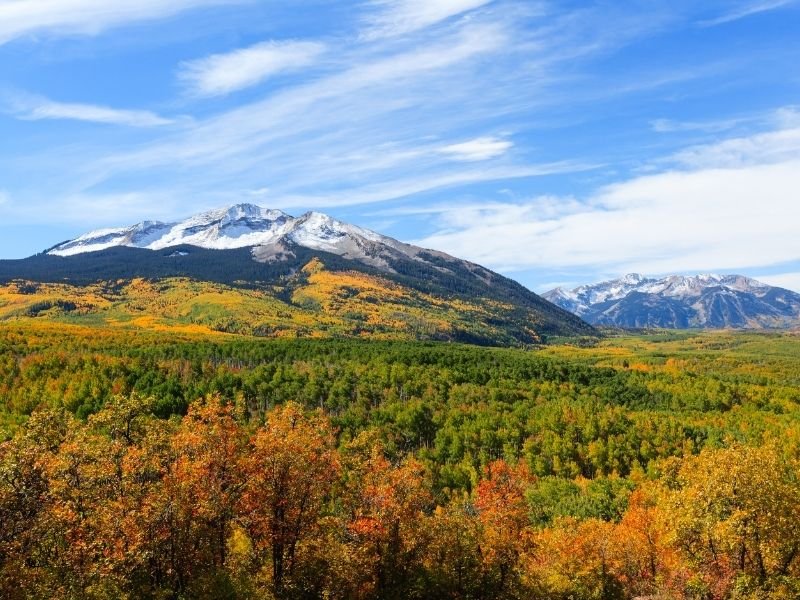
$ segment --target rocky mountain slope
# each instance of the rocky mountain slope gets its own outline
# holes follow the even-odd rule
[[[647,278],[637,274],[629,274],[621,278],[566,290],[558,288],[544,294],[544,298],[593,324],[630,328],[653,327],[676,328],[767,328],[790,327],[800,324],[800,294],[780,288],[774,287],[741,275],[704,275],[690,276],[674,275],[659,279]]]
[[[375,336],[464,341],[485,344],[517,345],[540,342],[550,336],[595,334],[594,329],[579,318],[555,306],[515,282],[478,265],[435,251],[416,247],[313,211],[296,218],[279,211],[244,204],[200,214],[174,224],[148,221],[128,227],[94,231],[59,244],[41,254],[26,259],[0,261],[0,318],[34,318],[113,324],[119,326],[195,327],[202,330],[267,335]]]

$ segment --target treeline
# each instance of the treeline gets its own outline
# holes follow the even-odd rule
[[[84,422],[62,409],[37,410],[12,439],[0,445],[0,597],[10,600],[34,598],[139,599],[156,598],[507,599],[624,599],[638,597],[686,599],[788,599],[800,596],[800,464],[775,446],[756,448],[737,445],[690,456],[659,461],[652,475],[627,482],[616,478],[569,482],[535,475],[524,461],[493,460],[483,468],[471,492],[434,487],[431,470],[411,454],[395,457],[370,428],[341,444],[329,417],[289,402],[253,419],[245,406],[210,397],[191,405],[185,418],[160,419],[153,414],[153,401],[134,396],[115,398]]]

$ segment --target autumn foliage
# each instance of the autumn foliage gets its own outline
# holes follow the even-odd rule
[[[800,598],[800,397],[797,337],[789,334],[665,333],[609,339],[593,346],[552,345],[535,352],[442,344],[338,340],[266,341],[120,331],[36,321],[0,327],[0,597],[4,599],[316,599],[755,600]]]
[[[84,423],[60,410],[37,411],[13,439],[0,445],[0,598],[329,598],[333,599],[472,598],[610,599],[615,598],[797,598],[800,587],[800,492],[798,463],[775,447],[753,448],[734,445],[664,462],[658,478],[640,482],[617,519],[557,517],[544,526],[536,518],[536,479],[524,463],[490,462],[470,492],[434,488],[426,467],[412,456],[391,456],[370,431],[342,443],[327,417],[291,403],[277,407],[259,421],[246,416],[237,405],[212,396],[193,404],[183,419],[161,420],[152,414],[153,402],[136,397],[118,397]]]

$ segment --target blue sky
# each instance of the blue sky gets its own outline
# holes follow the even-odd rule
[[[93,228],[130,224],[145,219],[170,219],[233,203],[250,202],[296,214],[316,209],[392,236],[468,258],[509,275],[535,290],[593,281],[633,271],[647,273],[739,272],[800,291],[800,0],[562,2],[499,0],[298,0],[293,2],[260,0],[13,0],[0,3],[0,258],[24,257]]]

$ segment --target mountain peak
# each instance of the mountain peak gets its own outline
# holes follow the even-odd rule
[[[49,250],[48,254],[67,256],[102,250],[118,246],[124,246],[156,250],[187,244],[209,249],[227,249],[256,246],[271,242],[286,231],[296,219],[279,210],[265,208],[251,203],[240,203],[199,213],[179,221],[166,223],[157,221],[146,221],[127,227],[104,229],[89,232]]]
[[[93,231],[52,248],[48,254],[64,257],[103,250],[119,246],[156,250],[185,245],[217,250],[243,248],[252,248],[255,259],[264,262],[274,261],[290,252],[292,246],[335,254],[386,271],[393,271],[392,263],[398,259],[418,261],[423,250],[363,228],[343,222],[321,212],[310,211],[297,218],[280,211],[246,203],[240,203],[199,213],[180,221],[168,223],[145,221],[133,226]]]
[[[290,216],[279,210],[265,208],[260,206],[248,203],[240,203],[220,208],[212,209],[198,214],[185,220],[185,221],[210,222],[218,221],[233,222],[246,219],[267,220],[275,220],[282,217],[288,217]]]
[[[309,211],[300,216],[296,221],[300,227],[310,230],[326,230],[332,232],[340,232],[351,227],[343,222],[323,213],[315,211]]]
[[[620,279],[626,283],[639,283],[644,279],[642,275],[637,273],[629,273]]]

